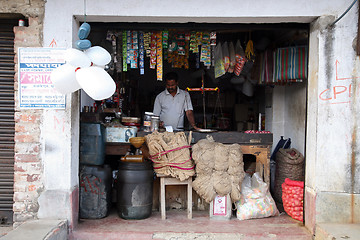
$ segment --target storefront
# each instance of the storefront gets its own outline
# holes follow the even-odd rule
[[[128,31],[169,31],[169,36],[175,36],[180,33],[203,32],[216,32],[216,42],[235,42],[239,39],[245,51],[248,40],[253,39],[256,56],[260,56],[259,42],[267,38],[272,49],[301,46],[308,46],[308,59],[307,78],[300,82],[283,85],[263,84],[257,79],[254,83],[256,99],[244,95],[242,87],[233,82],[242,80],[232,78],[215,80],[209,77],[209,69],[204,68],[205,87],[220,87],[219,99],[223,101],[221,116],[231,123],[228,128],[221,126],[226,130],[246,130],[248,122],[257,122],[259,112],[265,115],[265,129],[273,133],[274,145],[281,136],[290,137],[298,150],[304,154],[306,159],[305,200],[305,225],[313,231],[317,222],[329,221],[358,222],[354,200],[358,196],[355,166],[357,162],[357,138],[356,134],[357,100],[358,59],[355,50],[356,25],[349,24],[357,20],[356,7],[333,26],[329,26],[346,8],[336,1],[315,3],[305,5],[296,1],[281,1],[277,4],[284,7],[279,9],[274,5],[264,1],[256,3],[238,3],[235,8],[216,1],[206,2],[177,3],[164,5],[160,3],[148,2],[134,6],[129,2],[108,1],[104,3],[93,1],[86,1],[86,7],[80,2],[46,2],[43,26],[43,42],[41,47],[72,48],[76,42],[78,28],[85,19],[93,28],[90,35],[92,42],[107,48],[112,54],[111,40],[107,40],[107,33],[119,34]],[[71,227],[76,225],[78,212],[79,172],[80,113],[84,106],[93,106],[93,102],[87,100],[78,92],[66,95],[66,108],[58,110],[17,110],[22,114],[34,111],[39,117],[38,125],[40,132],[38,143],[41,149],[38,155],[43,167],[39,184],[35,185],[39,196],[31,195],[32,201],[39,204],[39,210],[34,212],[33,216],[44,218],[54,217],[69,219]],[[131,104],[125,101],[123,114],[141,119],[145,111],[152,111],[152,98],[164,87],[155,70],[145,67],[143,76],[138,69],[124,72],[123,65],[118,74],[112,75],[120,84],[118,92],[139,104]],[[193,54],[193,62],[189,61],[190,72],[184,70],[185,67],[176,69],[180,74],[181,87],[201,88],[201,71],[196,66],[196,59]],[[251,118],[249,113],[237,122],[234,111],[236,104],[248,103],[249,99],[258,107]],[[194,110],[199,113],[196,117],[196,122],[206,127],[213,127],[203,122],[202,98],[193,93]],[[327,210],[328,206],[343,201],[349,203],[345,213]],[[216,109],[217,94],[209,93],[207,101],[209,113],[213,114]],[[171,70],[173,66],[164,61],[164,73]],[[27,215],[26,210],[16,211],[19,216]],[[344,116],[350,124],[343,124]],[[220,122],[214,121],[214,126],[219,127]],[[60,18],[53,18],[55,11]],[[145,58],[145,64],[149,64],[149,58]],[[125,91],[119,92],[123,86]],[[207,117],[209,123],[212,116]]]

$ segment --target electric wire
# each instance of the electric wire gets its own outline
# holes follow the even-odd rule
[[[330,25],[331,27],[335,25],[344,15],[345,17],[345,13],[346,15],[349,11],[354,5],[357,1],[358,0],[354,0],[352,3],[344,13],[337,19],[331,24]]]

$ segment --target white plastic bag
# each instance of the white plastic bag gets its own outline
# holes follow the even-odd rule
[[[225,74],[224,62],[223,60],[222,47],[220,43],[216,45],[215,50],[214,56],[215,62],[215,78],[221,77],[221,76]]]
[[[239,220],[243,220],[255,218],[262,218],[266,217],[275,216],[279,214],[278,210],[274,201],[269,191],[268,185],[264,182],[262,180],[257,171],[252,177],[247,173],[241,185],[241,199],[236,202],[237,212],[237,217]]]

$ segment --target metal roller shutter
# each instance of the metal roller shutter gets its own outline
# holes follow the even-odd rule
[[[11,224],[13,221],[13,203],[14,167],[14,135],[15,131],[14,112],[14,77],[15,73],[14,56],[14,36],[13,27],[17,23],[13,20],[8,20],[0,19],[0,224]]]

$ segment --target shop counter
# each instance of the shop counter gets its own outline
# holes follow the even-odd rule
[[[273,140],[273,135],[265,133],[250,133],[227,131],[216,131],[218,132],[204,133],[196,132],[192,132],[192,144],[194,144],[200,140],[205,139],[207,135],[211,135],[216,142],[220,142],[226,144],[231,144],[236,143],[240,145],[243,154],[250,154],[256,156],[256,172],[259,172],[265,182],[270,186],[270,158]],[[121,143],[108,142],[106,145],[106,155],[125,155],[130,148],[130,143]],[[139,131],[137,136],[144,136],[149,133]],[[184,132],[188,135],[190,132]]]

